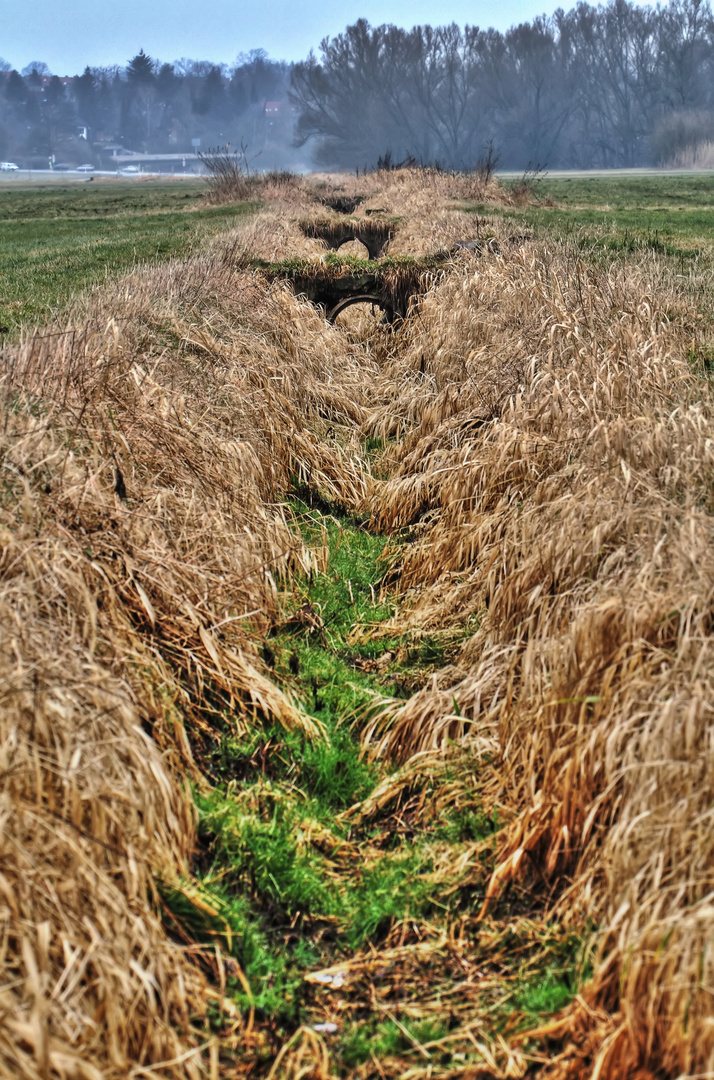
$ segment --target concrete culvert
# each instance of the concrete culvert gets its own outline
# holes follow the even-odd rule
[[[300,227],[304,235],[314,239],[322,240],[331,250],[337,250],[345,244],[357,240],[366,248],[369,260],[379,259],[384,253],[394,234],[393,226],[389,222],[373,221],[318,221],[301,223]]]
[[[322,204],[335,212],[346,215],[353,214],[359,205],[365,201],[366,196],[356,196],[352,197],[346,196],[336,196],[334,197],[321,199]]]
[[[396,310],[386,301],[382,298],[378,296],[370,294],[357,294],[359,295],[349,296],[340,301],[334,308],[328,312],[327,318],[329,322],[334,324],[338,316],[349,307],[358,304],[370,304],[374,307],[379,307],[384,313],[384,320],[390,324],[395,322],[398,317]]]

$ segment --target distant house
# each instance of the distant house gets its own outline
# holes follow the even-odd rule
[[[119,155],[131,154],[133,151],[125,151],[124,147],[120,144],[112,143],[108,143],[101,146],[101,153],[111,158],[115,158]]]

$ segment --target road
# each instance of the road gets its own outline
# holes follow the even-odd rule
[[[111,179],[132,181],[146,178],[172,180],[195,180],[200,178],[199,174],[191,173],[180,173],[175,174],[146,172],[138,174],[125,175],[114,171],[103,171],[97,170],[93,173],[82,173],[71,170],[67,171],[48,170],[22,170],[7,172],[0,172],[0,184],[38,182],[49,183],[87,182],[93,178]]]

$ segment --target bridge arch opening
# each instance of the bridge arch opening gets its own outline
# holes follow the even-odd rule
[[[360,239],[355,236],[344,239],[335,250],[339,250],[344,255],[351,255],[358,258],[367,259],[371,257],[368,246]]]
[[[327,320],[334,325],[339,316],[348,309],[358,305],[368,305],[373,316],[377,316],[382,323],[392,323],[396,320],[397,314],[394,308],[382,298],[373,294],[360,294],[344,298],[335,305],[327,314]]]

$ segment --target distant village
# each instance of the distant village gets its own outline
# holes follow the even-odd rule
[[[191,60],[160,64],[141,51],[123,68],[86,68],[80,76],[53,75],[43,62],[34,62],[20,72],[10,68],[0,71],[0,159],[17,164],[18,168],[64,171],[78,168],[123,172],[201,173],[201,154],[227,146],[240,153],[256,169],[295,167],[301,152],[292,145],[296,114],[288,98],[291,65],[270,60],[260,49],[238,59],[232,67]]]

